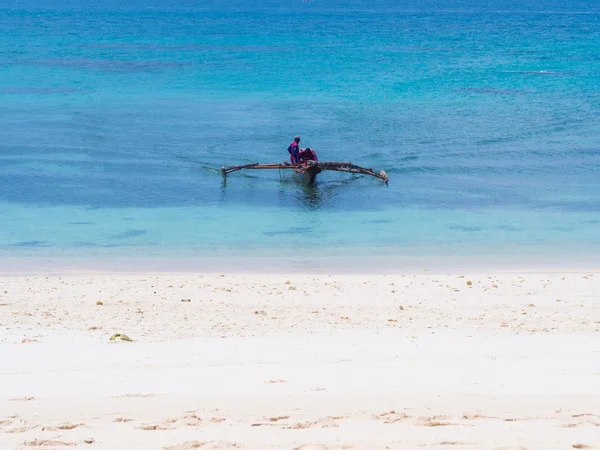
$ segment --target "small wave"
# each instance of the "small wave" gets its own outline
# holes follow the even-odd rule
[[[5,88],[0,91],[1,94],[26,95],[42,95],[61,94],[82,93],[87,91],[82,89],[65,87],[34,87],[21,87]]]
[[[495,229],[510,232],[514,232],[523,231],[524,229],[520,227],[517,227],[509,225],[497,225],[499,226],[492,227],[490,228]]]
[[[465,88],[458,88],[454,90],[461,92],[466,92],[483,94],[498,95],[519,95],[526,94],[526,92],[521,90],[515,90],[496,88],[480,88],[469,87]]]
[[[72,245],[79,248],[86,248],[99,247],[99,245],[93,242],[89,241],[80,241],[72,243],[74,244]]]
[[[71,59],[53,58],[55,59],[26,59],[14,61],[18,64],[51,67],[67,67],[105,71],[128,71],[132,72],[157,69],[163,69],[183,67],[192,65],[192,62],[163,61],[153,60],[107,60],[75,58]]]
[[[302,234],[311,233],[315,230],[311,227],[291,227],[285,230],[269,231],[263,232],[264,235],[271,236],[289,235]]]
[[[419,166],[415,167],[393,167],[386,169],[386,173],[391,174],[406,174],[413,173],[417,174],[432,173],[440,173],[444,171],[444,169],[440,167],[428,166]]]
[[[496,144],[504,143],[508,143],[522,140],[524,136],[504,136],[502,137],[483,139],[475,141],[476,146],[477,145],[482,145],[486,146]]]
[[[581,73],[568,71],[558,71],[540,70],[538,71],[502,71],[502,73],[521,74],[525,75],[538,76],[578,76],[582,75]]]
[[[484,228],[479,226],[467,226],[451,225],[453,226],[448,226],[448,229],[464,232],[479,232],[484,230]]]
[[[18,242],[13,244],[9,244],[8,247],[21,247],[32,248],[47,247],[47,241],[31,240],[33,241],[26,241]]]
[[[405,156],[401,158],[400,157],[400,161],[407,162],[416,161],[420,158],[419,157],[418,155],[407,155],[409,156]]]
[[[148,231],[144,230],[131,229],[119,234],[111,236],[110,239],[124,239],[128,238],[137,237],[147,233],[147,232]]]
[[[79,48],[104,49],[120,49],[168,51],[221,51],[258,52],[281,53],[293,52],[296,53],[296,49],[277,46],[243,45],[224,45],[208,44],[170,45],[158,44],[124,43],[93,43],[89,44],[74,44],[73,46]]]

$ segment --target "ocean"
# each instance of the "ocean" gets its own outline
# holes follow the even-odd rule
[[[318,269],[317,259],[334,256],[348,265],[371,267],[372,258],[385,258],[387,267],[428,256],[430,262],[469,258],[473,261],[524,261],[533,266],[551,261],[566,266],[600,264],[600,3],[595,0],[501,0],[395,1],[389,0],[143,1],[0,1],[0,259],[6,267],[13,258],[136,260],[219,260],[233,265],[254,256],[258,262],[295,259]],[[312,188],[276,171],[236,172],[223,179],[220,166],[287,161],[287,147],[296,134],[325,161],[348,161],[388,173],[389,185],[370,177],[324,172]]]

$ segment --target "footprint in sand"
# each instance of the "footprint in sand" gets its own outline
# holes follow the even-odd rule
[[[151,431],[160,430],[169,430],[173,428],[171,427],[170,427],[158,424],[153,424],[155,425],[148,425],[137,427],[138,429],[143,430]]]
[[[283,427],[285,429],[297,429],[320,428],[339,428],[339,424],[334,420],[330,418],[322,418],[315,421],[309,421],[301,423],[298,423]]]
[[[285,429],[297,429],[320,428],[336,428],[340,427],[336,420],[342,418],[344,417],[333,417],[321,418],[314,421],[310,421],[302,422],[291,424],[282,424],[276,423],[282,420],[286,420],[289,419],[289,416],[281,416],[277,417],[268,418],[268,422],[260,422],[251,424],[252,427],[267,426],[279,426]]]
[[[446,415],[433,415],[435,416],[431,416],[421,417],[421,420],[426,421],[446,421],[451,419],[451,417]]]
[[[37,440],[25,442],[24,446],[33,447],[60,447],[77,446],[78,444],[74,442],[69,442],[53,440],[41,440],[35,439]]]
[[[24,433],[32,430],[38,427],[36,426],[26,426],[24,427],[20,427],[4,430],[5,433]]]
[[[263,419],[261,419],[266,421],[267,422],[262,422],[252,423],[251,425],[252,427],[267,426],[277,426],[276,422],[283,420],[289,419],[289,416],[275,416],[269,418]]]
[[[573,428],[580,427],[585,425],[589,425],[597,427],[600,427],[600,423],[587,420],[588,421],[583,421],[575,423],[570,423],[559,425],[560,427],[567,428]]]
[[[220,423],[226,421],[226,418],[222,417],[210,417],[210,419],[203,419],[196,414],[199,410],[190,410],[184,412],[184,416],[177,418],[168,419],[164,422],[170,424],[177,423],[181,423],[187,426],[200,426],[207,425],[208,422],[215,423]],[[212,412],[219,411],[216,410]]]
[[[213,441],[205,444],[203,448],[205,450],[215,450],[233,448],[240,448],[243,446],[234,442],[218,441]]]
[[[346,450],[353,449],[357,448],[352,445],[344,445],[344,444],[331,447],[321,444],[305,444],[295,448],[292,450]]]
[[[47,427],[42,427],[42,430],[45,431],[47,430],[52,431],[67,430],[71,430],[77,428],[81,426],[85,426],[85,424],[71,424],[67,423],[62,425]]]
[[[423,417],[420,419],[423,421],[422,426],[430,427],[453,426],[459,425],[454,423],[448,422],[448,420],[452,418],[448,417],[450,416],[436,415],[437,416]]]
[[[190,450],[200,448],[204,446],[205,442],[195,441],[189,441],[184,443],[173,446],[167,447],[165,447],[165,450]]]
[[[390,411],[385,413],[375,415],[374,418],[377,420],[381,420],[385,423],[388,424],[397,422],[401,421],[410,417],[410,416],[407,415],[403,413],[399,413],[393,410]]]
[[[177,419],[170,419],[165,422],[170,423],[181,423],[186,426],[201,426],[203,421],[202,420],[202,419],[195,414],[189,414]]]
[[[452,423],[448,422],[432,421],[427,421],[422,424],[423,426],[430,427],[452,426],[456,426],[457,424]]]
[[[281,420],[284,420],[289,419],[289,416],[279,416],[277,417],[272,417],[268,419],[271,422],[277,422]]]
[[[472,443],[457,441],[443,441],[438,443],[437,444],[437,445],[442,446],[446,446],[465,445],[475,445]]]
[[[470,420],[481,419],[497,419],[497,417],[481,415],[482,414],[464,414],[462,417],[462,419]]]
[[[204,450],[214,450],[232,448],[240,448],[241,446],[234,442],[234,443],[223,441],[212,441],[208,442],[194,441],[188,441],[181,444],[175,445],[176,446],[165,447],[165,450],[189,450],[202,448]]]
[[[113,396],[110,398],[145,398],[154,396],[157,394],[126,394],[122,395]]]
[[[292,450],[328,450],[328,447],[322,444],[305,444],[295,448]]]

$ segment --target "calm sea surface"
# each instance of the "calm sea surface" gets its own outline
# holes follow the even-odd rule
[[[140,1],[122,2],[0,1],[0,255],[23,257],[55,255],[62,257],[213,257],[314,255],[409,257],[413,255],[496,255],[509,258],[525,256],[542,261],[553,255],[571,263],[590,258],[600,263],[600,3],[595,0],[394,1],[390,0]],[[276,171],[236,172],[224,182],[219,167],[254,162],[278,162],[288,158],[286,148],[296,134],[324,160],[349,161],[389,173],[389,186],[370,178],[323,172],[316,187],[306,187]]]

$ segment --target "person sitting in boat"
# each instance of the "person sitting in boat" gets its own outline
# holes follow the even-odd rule
[[[299,162],[299,154],[301,150],[299,147],[300,137],[296,135],[293,142],[289,145],[288,149],[287,149],[290,154],[290,160],[292,164],[298,164]]]
[[[318,162],[318,158],[315,151],[308,147],[300,151],[298,157],[299,163],[304,163],[310,160],[317,162]]]

